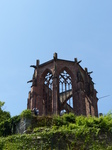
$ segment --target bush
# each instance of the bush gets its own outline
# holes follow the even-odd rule
[[[53,149],[62,149],[66,150],[70,149],[71,150],[76,149],[76,150],[80,149],[91,150],[111,150],[112,148],[112,142],[111,144],[112,138],[112,115],[102,116],[98,118],[89,116],[90,117],[78,116],[74,116],[76,115],[69,113],[71,114],[65,114],[62,116],[53,116],[55,117],[47,116],[32,116],[31,120],[35,121],[30,125],[33,125],[32,130],[32,134],[16,135],[9,136],[4,138],[4,137],[0,138],[0,148],[1,150],[9,148],[7,149],[12,149],[16,150],[18,149],[22,150],[23,149],[46,149],[44,150]],[[11,133],[5,129],[10,129],[10,122],[4,122],[1,127],[0,125],[0,130],[2,126],[2,131],[7,132]],[[20,117],[16,116],[12,118],[11,126],[15,121],[15,124],[18,120],[19,122],[19,118]]]
[[[8,120],[6,120],[0,123],[0,136],[6,136],[11,135],[11,123],[10,119]]]
[[[53,119],[53,125],[57,126],[61,126],[66,124],[66,122],[63,118],[63,117],[58,116],[54,116]]]
[[[67,123],[75,123],[75,120],[76,116],[72,113],[68,113],[70,114],[65,114],[62,116],[63,120]]]
[[[31,118],[31,110],[29,109],[27,109],[23,111],[20,115],[21,118]]]

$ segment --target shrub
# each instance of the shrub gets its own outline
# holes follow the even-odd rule
[[[75,120],[76,116],[72,113],[68,113],[70,114],[65,114],[62,116],[63,120],[67,123],[75,123]]]
[[[63,118],[63,117],[58,116],[54,116],[53,119],[53,125],[57,126],[61,126],[66,124],[66,122]]]
[[[27,109],[23,111],[20,115],[21,118],[31,118],[31,110],[29,109]]]
[[[11,120],[9,119],[10,120],[6,120],[0,123],[0,136],[4,136],[11,135]]]

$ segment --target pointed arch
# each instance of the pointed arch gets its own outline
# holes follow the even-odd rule
[[[47,73],[49,73],[53,74],[51,70],[48,68],[46,68],[43,72],[41,76],[42,77],[44,78],[45,77]]]
[[[66,67],[64,67],[59,70],[59,74],[65,70],[71,77],[73,80],[74,76],[72,72],[69,68],[65,66]]]
[[[60,111],[62,114],[62,110],[66,110],[66,112],[73,112],[73,94],[72,83],[72,79],[73,75],[71,71],[66,67],[65,67],[61,69],[58,78],[59,76],[59,99]]]
[[[52,114],[52,98],[53,84],[53,75],[51,70],[50,69],[46,69],[43,73],[42,75],[43,81],[43,98],[44,110],[44,114],[47,115]]]

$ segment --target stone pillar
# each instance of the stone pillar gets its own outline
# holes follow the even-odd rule
[[[52,99],[53,97],[53,114],[59,115],[57,114],[59,114],[58,105],[58,82],[57,77],[54,77],[53,80],[53,91],[52,95],[53,93]]]
[[[79,93],[79,101],[78,99],[79,103],[79,115],[84,115],[85,117],[86,113],[85,102],[85,96],[84,91],[80,90]]]
[[[78,109],[77,107],[78,115],[82,115],[80,114],[85,115],[86,115],[85,103],[85,99],[84,88],[83,82],[79,81],[77,84],[77,88],[78,90],[77,95],[78,93],[78,100],[77,98],[78,104]]]
[[[95,112],[94,105],[94,100],[92,96],[91,98],[91,109],[90,107],[91,111],[91,115],[90,113],[91,116],[95,116]]]
[[[53,57],[55,61],[56,61],[58,57],[57,54],[58,53],[54,53]]]
[[[97,91],[95,89],[94,91],[94,97],[93,95],[94,103],[94,112],[96,117],[98,117],[98,109],[97,105],[98,99],[96,95],[97,95]]]
[[[36,65],[37,69],[40,64],[40,60],[36,60]]]
[[[99,99],[94,100],[96,101],[94,106],[95,110],[94,108],[95,113],[95,116],[98,117],[98,113],[97,100]]]
[[[38,90],[37,88],[38,93],[37,97],[37,101],[36,106],[37,104],[37,109],[39,110],[39,114],[40,116],[43,115],[43,80],[41,78],[41,82],[38,83]]]
[[[85,104],[86,112],[86,116],[89,116],[90,114],[90,104],[88,96],[86,96],[85,99]]]

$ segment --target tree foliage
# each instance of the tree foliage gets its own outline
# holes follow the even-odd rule
[[[3,120],[4,121],[10,118],[11,118],[10,113],[6,111],[2,110],[3,105],[4,107],[5,102],[0,101],[0,124]]]
[[[2,108],[5,103],[6,102],[1,102],[0,100],[0,110],[1,112]]]
[[[112,115],[111,113],[105,116],[98,117],[100,118],[88,116],[90,117],[80,116],[74,116],[76,115],[69,113],[71,114],[66,114],[62,116],[32,116],[31,120],[33,121],[30,126],[29,129],[31,129],[31,134],[27,134],[19,135],[21,134],[5,137],[1,137],[0,140],[0,149],[3,150],[7,149],[12,150],[12,149],[16,150],[20,149],[21,150],[25,149],[32,150],[34,149],[43,150],[41,149],[48,150],[52,149],[57,150],[55,149],[74,150],[112,150]],[[10,122],[7,121],[3,123],[5,124],[1,124],[0,129],[3,127],[5,128],[4,133],[3,131],[3,136],[7,136],[4,134],[9,132],[10,135],[10,131],[5,129],[11,129],[10,128]],[[28,112],[25,109],[22,116],[25,117]],[[19,118],[15,117],[14,119],[13,117],[13,123],[15,120],[15,124],[17,122]],[[21,119],[21,114],[20,117]]]
[[[31,118],[31,110],[29,109],[25,109],[27,110],[22,111],[21,115],[20,113],[21,118]]]
[[[56,149],[73,150],[77,150],[81,149],[86,150],[112,150],[112,113],[110,113],[104,116],[100,116],[99,118],[95,117],[87,116],[89,117],[83,116],[77,116],[71,113],[67,114],[65,114],[62,116],[36,116],[31,113],[31,110],[25,110],[18,116],[16,116],[9,119],[5,120],[0,123],[0,150],[4,150],[8,148],[10,150],[15,149],[13,150],[32,149],[30,150],[37,149],[42,150],[42,149],[46,150],[51,149]],[[19,134],[15,135],[14,136],[16,127],[19,122],[19,120],[24,118],[31,119],[31,124],[27,129],[26,131],[31,131],[29,132],[25,132],[29,134],[26,134],[21,135]],[[2,108],[4,104],[2,102],[1,104],[1,109],[0,111],[4,113],[6,117],[6,115]]]

